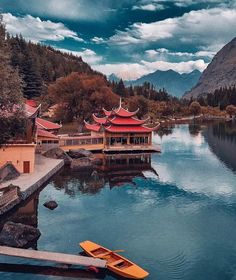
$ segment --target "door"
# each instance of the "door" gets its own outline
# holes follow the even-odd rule
[[[24,161],[23,164],[23,173],[30,173],[30,161]]]

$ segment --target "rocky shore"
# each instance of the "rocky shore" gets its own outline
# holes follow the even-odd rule
[[[93,153],[84,149],[72,150],[68,150],[70,151],[66,152],[59,148],[54,148],[44,153],[44,156],[50,158],[59,159],[63,159],[65,164],[65,165],[70,166],[70,168],[74,170],[93,169],[102,164],[102,161],[94,156]]]

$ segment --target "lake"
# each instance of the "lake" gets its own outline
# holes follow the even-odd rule
[[[126,251],[122,254],[151,273],[147,279],[160,280],[183,279],[190,280],[221,280],[236,279],[236,125],[229,123],[217,123],[207,125],[181,125],[164,129],[154,136],[154,142],[161,144],[162,153],[158,154],[107,156],[97,172],[72,172],[65,168],[50,181],[40,192],[35,194],[27,203],[1,221],[1,225],[7,220],[29,224],[39,228],[41,232],[41,238],[32,246],[36,249],[79,254],[79,241],[91,240],[111,249],[122,249]],[[5,257],[0,257],[0,279],[8,280],[65,279],[118,279],[115,275],[104,272],[97,274],[74,268],[66,270],[58,265],[53,269],[53,264]],[[55,199],[59,205],[53,212],[42,206],[45,201]]]

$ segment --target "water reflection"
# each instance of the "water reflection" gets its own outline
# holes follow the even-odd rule
[[[38,210],[39,196],[39,192],[37,192],[26,201],[10,213],[2,218],[1,217],[0,224],[0,230],[1,230],[6,222],[11,221],[15,223],[20,223],[26,225],[32,226],[36,228],[38,227]],[[28,244],[27,248],[30,248],[37,249],[37,240],[35,240],[35,241],[29,244]]]
[[[95,169],[97,170],[91,170],[80,172],[77,171],[75,172],[72,171],[68,172],[68,169],[64,169],[53,181],[55,188],[60,189],[65,189],[65,193],[71,196],[75,196],[77,192],[94,194],[97,193],[107,184],[110,188],[123,186],[128,184],[129,185],[136,186],[135,178],[145,178],[145,172],[147,171],[151,172],[156,176],[158,176],[157,172],[152,168],[151,159],[152,158],[150,152],[145,154],[123,154],[117,155],[115,154],[111,155],[97,154],[96,156],[102,160],[102,164]],[[76,180],[76,184],[74,183]]]
[[[235,266],[236,250],[235,236],[236,232],[236,201],[235,174],[227,167],[235,163],[235,159],[227,160],[226,154],[218,156],[218,144],[224,151],[231,144],[231,155],[235,150],[235,126],[218,124],[198,125],[180,125],[159,133],[162,137],[162,154],[106,156],[98,155],[102,160],[103,164],[94,171],[84,172],[72,172],[68,169],[64,169],[49,182],[46,188],[41,191],[38,203],[38,196],[33,197],[34,203],[29,201],[16,212],[6,219],[38,226],[42,234],[37,245],[40,250],[55,251],[76,254],[81,250],[77,245],[81,240],[92,240],[111,249],[125,249],[124,255],[142,266],[151,273],[149,279],[181,279],[186,280],[207,279],[211,280],[234,279],[236,272]],[[18,265],[4,265],[10,260],[0,257],[0,279],[36,280],[41,279],[51,279],[51,274],[57,279],[64,279],[70,277],[77,279],[119,279],[114,275],[107,272],[96,275],[75,269],[65,270],[61,268],[46,266],[41,262],[29,262],[25,267],[25,260],[18,259],[14,260]],[[58,201],[58,206],[53,212],[44,207],[43,203],[50,198]],[[154,135],[154,142],[160,142],[160,136]]]
[[[236,170],[236,124],[233,122],[228,122],[226,123],[216,123],[206,127],[206,128],[203,133],[203,134],[211,149],[214,154],[231,169],[235,172]]]
[[[193,123],[189,124],[189,133],[193,136],[199,136],[197,135],[201,132],[202,128],[201,124],[197,123]]]
[[[70,268],[66,268],[51,266],[32,265],[12,264],[0,263],[0,271],[3,272],[13,273],[24,274],[30,274],[48,276],[54,276],[63,277],[63,278],[60,279],[64,279],[64,277],[70,278],[79,279],[104,279],[106,275],[104,271],[99,271],[99,273],[94,273],[84,270],[86,269]]]

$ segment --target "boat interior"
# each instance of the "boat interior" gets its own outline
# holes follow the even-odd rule
[[[101,247],[96,249],[92,251],[91,250],[91,254],[95,257],[99,258],[103,258],[107,260],[108,265],[111,266],[115,267],[118,269],[125,269],[133,265],[133,264],[128,261],[120,256],[111,251],[107,250],[104,248]]]

